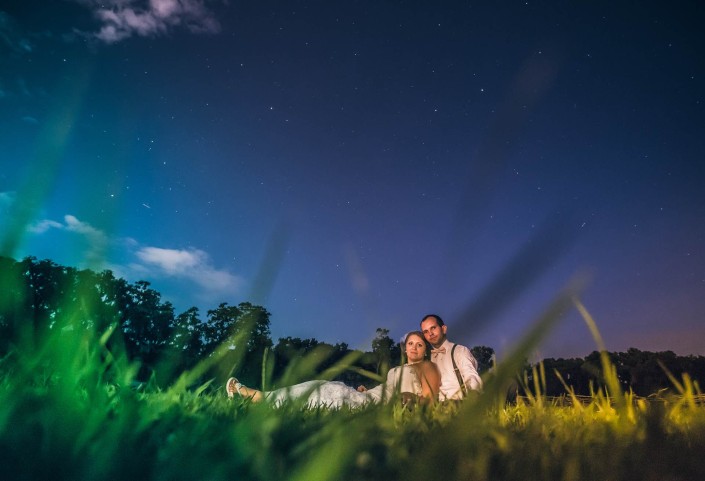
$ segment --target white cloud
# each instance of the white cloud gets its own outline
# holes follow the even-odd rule
[[[27,231],[37,234],[42,234],[53,228],[59,229],[63,229],[70,232],[74,232],[83,235],[93,241],[98,241],[103,243],[107,242],[107,237],[105,233],[85,222],[80,221],[74,215],[64,215],[64,223],[59,222],[49,219],[43,219],[27,227]]]
[[[204,0],[76,0],[92,9],[96,18],[101,22],[100,30],[93,36],[106,43],[111,44],[136,35],[146,37],[163,35],[175,28],[184,28],[193,33],[218,33],[221,27],[213,12],[206,8]]]
[[[77,234],[84,238],[88,246],[89,246],[85,254],[88,265],[92,267],[101,263],[104,258],[105,250],[109,243],[109,237],[102,231],[95,228],[89,224],[81,221],[72,215],[64,215],[64,223],[48,219],[41,220],[30,225],[26,228],[27,232],[37,235],[42,235],[53,229],[61,230]]]
[[[45,219],[30,225],[27,229],[28,231],[35,234],[42,234],[53,228],[59,229],[63,229],[64,225],[58,222],[49,219]]]
[[[180,277],[191,280],[207,290],[212,290],[220,292],[238,290],[243,283],[242,279],[226,271],[213,268],[210,258],[206,252],[196,249],[183,250],[152,247],[141,247],[136,254],[143,267],[157,269],[156,273],[160,273],[169,277]]]
[[[92,268],[101,264],[112,271],[116,276],[125,278],[130,281],[145,280],[152,282],[158,279],[169,279],[178,283],[188,292],[203,300],[221,299],[223,295],[238,295],[244,284],[243,278],[223,269],[219,269],[214,266],[207,252],[197,249],[177,249],[142,245],[134,238],[111,238],[103,231],[94,227],[72,215],[65,215],[62,223],[47,218],[37,222],[27,228],[27,232],[38,237],[51,235],[51,231],[77,234],[83,237],[89,247],[85,254],[87,266]],[[111,247],[118,257],[124,259],[123,263],[104,263],[106,248]],[[0,193],[0,205],[6,198],[11,200],[11,194]],[[62,238],[52,239],[51,243],[62,243]],[[61,258],[52,260],[61,263]]]
[[[71,215],[65,215],[64,218],[66,225],[67,230],[81,234],[92,239],[101,240],[105,240],[107,237],[104,232],[91,226],[90,224],[78,220],[75,216]]]
[[[181,274],[204,263],[207,256],[203,251],[195,250],[190,251],[160,248],[154,247],[144,247],[137,252],[137,257],[145,263],[157,266],[169,275]]]
[[[4,208],[8,207],[12,204],[13,204],[15,199],[15,195],[16,195],[14,191],[7,191],[5,192],[0,192],[0,208]]]

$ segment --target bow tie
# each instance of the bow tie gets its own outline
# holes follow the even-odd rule
[[[437,349],[433,348],[430,353],[434,356],[436,356],[440,353],[446,354],[446,348],[444,347],[442,347]]]

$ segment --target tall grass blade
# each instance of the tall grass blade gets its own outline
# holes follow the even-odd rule
[[[576,296],[573,301],[577,309],[583,318],[591,333],[600,351],[600,357],[603,375],[608,394],[614,401],[617,406],[626,410],[628,405],[619,381],[616,368],[610,359],[604,342],[596,323],[585,307]]]

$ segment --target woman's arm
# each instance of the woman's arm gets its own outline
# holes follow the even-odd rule
[[[418,373],[422,389],[422,398],[429,401],[437,401],[440,387],[440,373],[436,365],[428,360],[418,364]]]

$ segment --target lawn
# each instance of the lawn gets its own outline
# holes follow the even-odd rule
[[[516,404],[505,404],[506,375],[500,365],[487,379],[484,393],[459,405],[440,405],[407,409],[396,403],[353,410],[305,409],[293,402],[279,409],[241,399],[227,400],[221,382],[193,384],[190,372],[167,388],[135,383],[138,366],[111,352],[105,346],[110,333],[68,332],[56,332],[31,350],[15,349],[0,361],[0,462],[4,479],[101,479],[156,480],[166,479],[341,480],[379,479],[510,480],[696,480],[705,472],[705,406],[698,386],[686,376],[674,380],[674,391],[640,399],[607,383],[588,398],[572,397],[568,388],[564,398],[518,397]],[[533,379],[540,393],[542,377],[556,374],[537,372]]]

